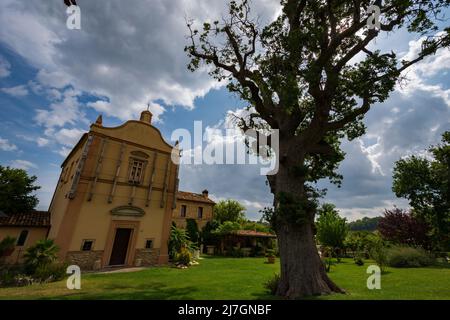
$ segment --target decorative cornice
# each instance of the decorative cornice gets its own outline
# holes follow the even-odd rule
[[[113,215],[126,216],[137,216],[139,217],[145,215],[145,211],[142,209],[138,207],[132,206],[120,206],[111,210],[111,214]]]

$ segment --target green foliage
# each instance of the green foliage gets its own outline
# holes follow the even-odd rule
[[[364,265],[364,254],[360,251],[356,252],[356,253],[354,257],[354,261],[356,265],[360,266]]]
[[[386,267],[388,264],[388,251],[383,241],[379,240],[377,241],[373,241],[370,246],[369,250],[369,254],[370,258],[374,260],[380,268],[381,272],[385,272],[386,271]]]
[[[265,214],[267,215],[266,218],[270,221],[272,226],[276,229],[279,222],[287,222],[294,225],[302,225],[311,221],[312,213],[316,210],[317,206],[317,202],[313,200],[309,200],[305,198],[300,198],[290,193],[284,192],[280,192],[276,195],[276,199],[279,204],[278,208],[273,211],[267,210]]]
[[[348,227],[350,231],[375,231],[377,228],[378,223],[381,218],[382,217],[375,217],[371,218],[367,217],[351,222],[348,223]]]
[[[38,203],[38,198],[31,193],[41,188],[39,186],[35,186],[34,184],[37,178],[36,176],[29,176],[25,170],[21,169],[16,169],[8,167],[4,167],[0,165],[0,210],[8,214],[22,212],[28,212],[34,209]]]
[[[226,221],[218,227],[214,232],[219,235],[223,235],[235,233],[236,231],[240,230],[241,226],[238,222]]]
[[[49,263],[51,264],[46,264],[38,266],[32,276],[34,279],[40,282],[48,282],[59,281],[65,278],[67,275],[66,271],[67,271],[68,263]]]
[[[349,232],[346,237],[344,241],[344,245],[347,250],[350,250],[355,253],[356,251],[360,251],[364,249],[364,233],[356,232]]]
[[[214,207],[214,219],[221,224],[225,222],[241,222],[245,217],[245,210],[247,209],[238,202],[234,200],[229,199],[227,200],[219,201]]]
[[[270,293],[272,295],[276,295],[277,290],[281,277],[277,272],[276,274],[266,282],[265,281],[264,288],[267,289]]]
[[[218,241],[218,236],[214,231],[219,227],[219,223],[217,221],[213,220],[212,221],[208,221],[204,227],[202,229],[201,234],[202,244],[206,246],[207,245],[216,245]]]
[[[39,240],[36,244],[32,246],[27,249],[24,255],[26,269],[29,274],[34,274],[38,268],[42,268],[47,266],[53,263],[57,258],[57,254],[59,250],[58,246],[56,246],[53,240],[49,239]]]
[[[431,233],[436,250],[445,251],[450,250],[450,141],[450,131],[443,133],[442,143],[437,146],[430,147],[429,152],[433,155],[433,160],[423,157],[411,156],[411,157],[397,161],[394,168],[393,181],[393,190],[398,197],[407,198],[416,215],[424,219],[432,228]]]
[[[4,254],[6,252],[10,250],[15,248],[16,240],[17,239],[9,236],[6,237],[1,240],[3,241],[0,241],[0,256],[1,258]]]
[[[403,246],[399,246],[388,249],[388,265],[392,267],[403,268],[413,268],[429,266],[435,263],[434,257],[429,254],[424,250],[420,248],[407,247]]]
[[[32,284],[35,280],[30,276],[25,274],[25,272],[22,266],[12,265],[2,266],[0,269],[0,287],[20,287]]]
[[[382,2],[381,30],[367,28],[367,7],[374,1],[282,1],[279,15],[264,26],[251,12],[249,1],[229,1],[228,13],[218,22],[204,24],[202,30],[196,29],[192,20],[188,20],[189,36],[185,51],[190,59],[188,70],[208,70],[209,74],[218,81],[226,81],[228,90],[247,103],[251,111],[248,116],[235,115],[238,126],[243,130],[254,129],[262,133],[268,129],[278,129],[280,134],[281,159],[278,174],[268,177],[268,182],[275,197],[274,210],[265,212],[275,230],[313,223],[317,199],[325,191],[316,189],[319,179],[326,178],[338,185],[342,178],[337,171],[338,165],[345,157],[340,145],[344,138],[351,140],[365,134],[364,116],[374,104],[386,101],[405,70],[440,49],[450,47],[450,28],[445,28],[438,33],[438,22],[450,4],[449,0],[412,1],[390,0]],[[377,38],[397,29],[420,33],[427,36],[411,60],[403,60],[393,51],[371,50]],[[289,263],[287,270],[297,271],[294,264]],[[313,289],[312,283],[298,283]]]
[[[175,263],[178,264],[185,266],[189,266],[189,265],[192,260],[192,254],[187,248],[183,247],[182,247],[179,252],[175,253],[174,260]]]
[[[200,241],[200,232],[199,232],[197,223],[195,219],[187,219],[186,222],[186,229],[187,235],[190,241],[197,247]]]
[[[331,271],[331,267],[336,264],[334,260],[332,259],[334,258],[328,257],[324,257],[326,258],[322,258],[322,263],[324,264],[325,270],[327,273]]]
[[[252,221],[245,221],[241,223],[241,230],[253,230],[258,232],[262,232],[271,233],[273,232],[269,225],[265,223],[258,222]]]
[[[382,241],[381,236],[376,232],[358,231],[354,231],[348,233],[344,242],[345,249],[352,251],[354,255],[359,254],[367,258],[369,257],[369,252],[371,247]]]
[[[269,257],[273,257],[277,256],[275,254],[275,250],[273,249],[267,249],[266,252],[266,256]]]
[[[259,129],[263,126],[281,130],[283,139],[291,145],[286,154],[297,174],[291,174],[292,179],[298,178],[297,173],[311,183],[327,176],[333,182],[339,182],[341,178],[336,172],[337,164],[345,158],[340,148],[341,138],[355,139],[365,132],[363,117],[374,103],[386,101],[405,69],[450,44],[449,27],[438,33],[437,21],[444,16],[442,11],[450,5],[448,0],[418,1],[403,1],[391,0],[383,2],[381,20],[383,24],[381,30],[368,30],[366,10],[371,1],[338,1],[331,4],[327,1],[281,1],[282,9],[278,17],[266,25],[258,25],[259,20],[252,15],[250,3],[245,1],[229,1],[228,14],[219,22],[203,24],[202,30],[195,28],[193,21],[188,21],[190,36],[185,51],[190,59],[188,69],[194,71],[206,65],[211,76],[219,81],[227,81],[227,88],[251,106],[253,111],[249,117],[244,118],[236,117],[242,129],[251,128]],[[409,61],[403,60],[393,51],[368,50],[377,38],[396,29],[418,32],[427,36],[415,58]],[[305,157],[299,157],[298,147],[306,151]],[[352,59],[360,53],[362,59]],[[294,141],[293,136],[301,137]]]
[[[176,227],[176,225],[172,224],[171,231],[168,244],[169,256],[172,260],[176,258],[176,254],[180,252],[181,252],[182,248],[188,248],[192,245],[191,244],[189,237],[187,234],[186,230],[179,228]]]
[[[320,243],[325,246],[331,247],[335,255],[337,255],[338,250],[342,250],[344,247],[344,241],[347,235],[348,231],[346,223],[346,219],[339,216],[339,212],[336,210],[334,205],[330,204],[323,204],[318,213],[318,218],[316,223],[317,231],[317,238]]]

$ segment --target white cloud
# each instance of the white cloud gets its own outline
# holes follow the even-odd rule
[[[380,138],[381,137],[377,137],[377,143],[374,144],[366,147],[364,142],[362,139],[358,139],[362,153],[365,154],[370,161],[372,166],[372,173],[376,173],[377,172],[382,175],[384,176],[385,175],[379,163],[378,164],[378,159],[383,155],[381,147]]]
[[[50,110],[42,109],[37,109],[35,118],[34,118],[39,125],[42,125],[47,128],[63,127],[67,124],[75,124],[79,121],[87,123],[87,118],[86,120],[85,115],[80,109],[80,104],[78,100],[78,96],[79,92],[71,89],[67,89],[63,94],[62,100],[53,102],[49,105]]]
[[[39,147],[47,146],[49,144],[49,140],[45,138],[40,137],[36,139],[36,141]]]
[[[10,74],[10,70],[11,66],[9,62],[2,56],[0,54],[0,78],[8,77]]]
[[[180,105],[193,109],[195,98],[203,96],[213,88],[218,88],[220,84],[208,76],[206,70],[194,73],[189,72],[186,67],[188,59],[183,49],[187,42],[185,37],[187,33],[185,17],[194,18],[198,22],[220,18],[226,9],[224,2],[203,0],[182,0],[164,1],[142,0],[133,2],[133,7],[120,0],[110,0],[108,6],[96,1],[80,1],[82,16],[82,29],[74,31],[65,28],[65,5],[48,1],[37,2],[4,0],[0,5],[0,17],[2,24],[0,35],[2,41],[33,64],[39,71],[36,80],[45,87],[62,88],[69,84],[81,92],[86,92],[108,102],[93,103],[88,106],[124,120],[135,118],[148,102],[153,102],[155,121],[165,110],[155,103],[160,99],[169,105]],[[253,3],[255,15],[259,15],[263,22],[273,19],[274,15],[280,8],[278,1],[266,0]],[[40,119],[53,116],[40,112]]]
[[[8,139],[4,139],[0,137],[0,150],[7,151],[13,151],[18,150],[17,146],[12,143],[9,142]]]
[[[444,48],[437,51],[435,55],[429,56],[423,60],[412,66],[408,70],[405,74],[407,77],[407,83],[397,87],[397,90],[404,95],[411,96],[418,90],[427,91],[432,95],[443,99],[450,108],[450,90],[446,84],[438,83],[431,83],[430,80],[439,73],[442,73],[450,70],[450,50]],[[401,58],[410,61],[417,57],[421,49],[422,42],[427,38],[423,37],[417,40],[409,42],[409,51]],[[438,37],[441,33],[436,34]]]
[[[13,168],[28,170],[32,168],[37,168],[39,167],[35,164],[29,161],[25,160],[20,160],[12,160],[10,163],[11,167],[15,167]]]
[[[64,146],[62,147],[56,152],[60,155],[65,158],[70,152],[71,150],[71,148],[68,148]]]
[[[28,90],[25,85],[18,85],[18,86],[6,88],[1,88],[0,91],[1,91],[12,96],[18,97],[22,97],[28,95]]]
[[[39,147],[43,147],[48,145],[50,142],[50,140],[42,137],[35,137],[26,135],[22,135],[18,134],[17,137],[30,142],[35,142]]]
[[[78,129],[68,129],[64,128],[54,133],[54,137],[56,141],[64,146],[71,147],[73,147],[78,141],[81,137],[82,135],[85,131]]]

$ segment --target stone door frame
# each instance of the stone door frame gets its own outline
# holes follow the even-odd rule
[[[102,261],[103,263],[103,267],[110,267],[109,263],[111,256],[116,233],[116,229],[120,228],[131,229],[130,239],[127,250],[127,253],[124,266],[130,267],[134,266],[133,265],[135,254],[135,248],[138,234],[139,230],[139,221],[112,220],[109,229]]]

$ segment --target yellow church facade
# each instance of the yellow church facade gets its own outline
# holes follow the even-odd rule
[[[148,111],[143,111],[139,121],[131,120],[117,127],[103,127],[101,116],[81,138],[62,164],[62,171],[49,209],[51,220],[51,227],[47,238],[53,239],[60,248],[60,258],[83,269],[98,269],[119,266],[142,266],[168,263],[168,242],[172,221],[183,227],[183,221],[174,221],[174,216],[184,205],[176,203],[182,194],[191,194],[194,200],[195,194],[178,192],[179,178],[179,165],[172,161],[172,156],[179,157],[179,150],[165,141],[159,130],[151,124],[152,114]],[[198,215],[194,217],[197,221],[200,227],[212,218],[214,202],[203,194],[200,202],[189,201],[190,206],[196,206]]]

